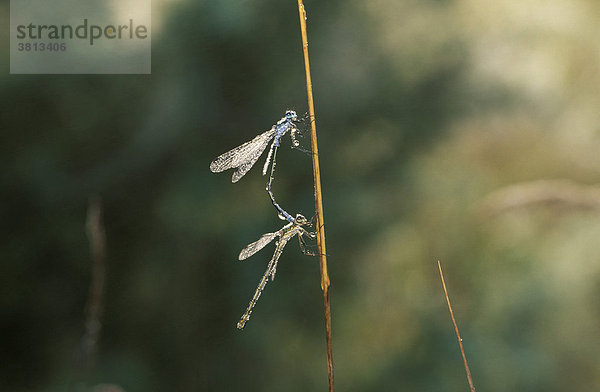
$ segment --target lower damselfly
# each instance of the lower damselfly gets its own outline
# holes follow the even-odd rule
[[[246,323],[249,319],[253,309],[268,281],[270,276],[272,281],[275,276],[278,261],[282,253],[285,246],[294,236],[298,236],[301,251],[305,254],[315,256],[306,250],[304,236],[314,239],[317,235],[306,230],[303,226],[309,225],[309,221],[301,214],[297,214],[293,222],[286,224],[283,228],[276,232],[263,234],[260,239],[246,246],[240,253],[238,259],[244,260],[253,255],[275,239],[279,237],[276,243],[275,251],[259,284],[246,310],[237,325],[237,329],[243,329]]]
[[[232,182],[235,183],[245,175],[253,166],[266,148],[270,140],[273,139],[267,158],[263,167],[263,174],[265,176],[273,153],[274,148],[279,147],[281,137],[289,131],[292,142],[292,147],[296,147],[300,144],[296,137],[298,130],[295,124],[300,121],[295,111],[291,110],[287,110],[282,118],[268,130],[257,136],[253,139],[221,155],[211,162],[210,166],[210,170],[215,173],[224,171],[230,169],[236,169],[232,176]]]

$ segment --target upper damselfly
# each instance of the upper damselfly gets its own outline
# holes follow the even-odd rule
[[[293,147],[297,147],[300,143],[296,138],[297,129],[296,124],[299,120],[295,111],[291,110],[287,110],[282,118],[268,130],[257,136],[253,139],[217,157],[210,165],[210,170],[215,173],[234,168],[235,170],[232,176],[232,182],[235,183],[245,175],[253,166],[266,148],[270,140],[273,139],[268,155],[263,168],[263,175],[266,174],[273,152],[274,148],[279,147],[281,138],[289,129]]]

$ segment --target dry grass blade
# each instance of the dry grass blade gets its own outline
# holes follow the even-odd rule
[[[537,180],[508,186],[494,192],[485,198],[480,207],[480,212],[485,216],[493,216],[521,208],[537,206],[545,206],[566,211],[579,211],[600,212],[600,187],[580,184],[567,180]]]
[[[440,261],[438,259],[438,267],[446,300],[455,330],[460,348],[461,353],[463,360],[465,369],[471,392],[475,392],[475,388],[472,379],[470,371],[465,354],[462,342],[459,331],[453,312],[450,302],[442,270]]]
[[[334,391],[333,378],[333,363],[331,329],[331,316],[329,294],[330,279],[328,275],[326,254],[324,224],[322,201],[322,197],[317,139],[316,125],[309,60],[306,20],[306,12],[302,0],[298,0],[298,6],[301,32],[306,76],[307,94],[311,128],[311,137],[315,194],[315,204],[317,219],[317,242],[319,254],[321,277],[321,287],[323,292],[326,329],[327,359],[329,386],[329,392]]]

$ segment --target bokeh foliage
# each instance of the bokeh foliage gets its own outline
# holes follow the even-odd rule
[[[379,0],[306,2],[319,142],[330,272],[337,388],[344,391],[456,391],[468,388],[434,263],[441,259],[476,386],[486,391],[598,391],[600,383],[597,355],[600,350],[600,252],[598,211],[538,204],[493,214],[485,210],[487,196],[509,185],[559,178],[592,187],[600,181],[600,45],[600,5],[592,0],[515,1],[467,0],[443,1]],[[293,242],[283,254],[276,280],[268,285],[244,332],[234,328],[267,263],[272,246],[241,264],[235,259],[242,246],[281,226],[267,198],[258,167],[233,186],[228,175],[210,173],[207,166],[214,157],[267,129],[286,109],[307,110],[296,2],[275,0],[211,1],[153,1],[152,76],[72,75],[8,75],[8,37],[2,32],[0,195],[1,244],[0,249],[0,389],[4,391],[62,390],[79,380],[74,358],[83,330],[83,314],[90,278],[89,250],[83,224],[90,195],[102,197],[108,248],[108,269],[102,336],[92,383],[114,383],[129,391],[302,391],[326,388],[324,330],[317,260],[302,256]],[[280,152],[274,192],[289,212],[313,213],[310,156],[285,149]],[[0,19],[8,25],[8,1],[0,4]]]

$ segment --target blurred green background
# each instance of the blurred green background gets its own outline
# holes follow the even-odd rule
[[[486,391],[600,391],[600,233],[598,184],[600,176],[600,4],[595,0],[307,1],[309,44],[317,119],[331,291],[336,388],[340,391],[466,391],[468,386],[435,263],[441,260],[476,387]],[[239,251],[262,234],[282,227],[264,191],[265,179],[259,174],[264,158],[237,184],[230,184],[230,173],[212,174],[207,167],[213,158],[266,130],[290,107],[303,114],[307,109],[297,7],[295,0],[213,1],[157,0],[153,2],[152,75],[9,75],[8,28],[0,30],[0,127],[2,131],[0,185],[0,391],[61,391],[102,384],[116,384],[126,391],[293,391],[326,390],[325,336],[317,259],[302,255],[292,240],[281,258],[276,281],[268,284],[244,332],[235,328],[273,252],[272,245],[243,263],[236,261]],[[76,360],[83,331],[92,268],[85,225],[89,197],[100,196],[106,233],[107,268],[102,329],[93,371],[84,378]],[[279,154],[274,193],[287,211],[314,215],[311,156],[290,149],[287,137]],[[9,1],[0,2],[1,24],[9,26]]]

